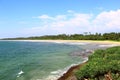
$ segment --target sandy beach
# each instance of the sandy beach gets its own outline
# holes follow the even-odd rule
[[[90,43],[101,44],[105,44],[103,45],[107,44],[112,45],[110,44],[120,45],[120,42],[118,41],[108,41],[104,40],[106,41],[102,41],[90,40],[6,40],[9,41],[24,41],[37,42],[49,42],[62,43]],[[5,40],[4,39],[4,41],[5,41]]]

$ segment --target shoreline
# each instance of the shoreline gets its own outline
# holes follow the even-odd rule
[[[67,73],[65,73],[58,78],[57,80],[77,80],[74,74],[74,72],[84,65],[88,62],[88,58],[87,57],[83,59],[86,59],[82,62],[78,64],[72,66],[65,72]]]
[[[92,44],[98,44],[98,47],[103,47],[108,48],[106,47],[120,46],[120,42],[114,41],[101,41],[87,40],[0,40],[1,41],[16,41],[31,42],[49,42],[54,43],[58,43],[62,44],[60,43],[67,44],[71,44],[74,45],[72,44],[77,45]],[[85,64],[86,64],[88,60],[84,61],[82,63],[71,66],[68,70],[59,77],[58,78],[57,80],[77,80],[74,74],[74,70],[75,72],[77,70]]]
[[[63,74],[64,75],[60,77],[56,80],[77,80],[77,79],[74,74],[75,71],[79,69],[84,65],[88,62],[87,61],[85,62],[84,62],[80,64],[73,66],[70,68],[69,68],[67,72]]]
[[[18,41],[31,42],[46,42],[59,43],[89,43],[87,44],[91,43],[100,44],[105,44],[103,45],[107,44],[105,45],[109,44],[113,44],[120,45],[120,41],[113,41],[105,40],[101,41],[97,40],[99,41],[95,40],[0,40],[1,41]]]
[[[77,79],[75,75],[75,71],[77,71],[79,69],[89,61],[85,61],[87,62],[84,62],[80,64],[70,67],[67,72],[63,74],[64,75],[57,79],[58,80],[77,80]],[[103,40],[103,44],[102,41],[90,41],[91,43],[95,43],[96,45],[96,42],[100,48],[101,47],[106,48],[116,46],[120,46],[120,42],[104,41]],[[85,40],[84,42],[86,42]],[[98,42],[99,43],[97,43],[97,42]]]
[[[40,79],[43,80],[65,80],[70,76],[71,78],[71,74],[72,76],[74,69],[75,71],[77,67],[77,70],[80,66],[81,65],[87,62],[88,60],[87,56],[86,58],[83,58],[85,59],[81,62],[75,64],[71,64],[71,65],[62,69],[56,70],[58,71],[54,71],[50,72],[53,74],[51,74],[47,77],[44,79]],[[71,79],[70,78],[70,80],[71,80]]]

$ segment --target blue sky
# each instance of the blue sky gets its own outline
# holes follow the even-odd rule
[[[120,32],[120,22],[119,24],[120,18],[120,0],[0,0],[0,38],[11,37],[18,37],[37,36],[45,35],[64,34],[77,34],[85,32],[93,32],[91,33],[100,32],[102,33],[107,32]]]

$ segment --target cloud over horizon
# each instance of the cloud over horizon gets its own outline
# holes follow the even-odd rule
[[[36,18],[40,20],[40,24],[43,24],[40,26],[35,27],[37,26],[35,26],[31,28],[27,28],[23,30],[24,33],[34,35],[46,35],[63,34],[79,34],[85,32],[90,32],[94,33],[97,32],[101,33],[108,32],[120,32],[120,9],[116,10],[106,11],[104,11],[95,16],[94,14],[90,14],[78,13],[74,11],[70,10],[68,10],[66,14],[62,15],[48,16],[50,15],[44,14],[33,18],[35,19],[36,19]]]

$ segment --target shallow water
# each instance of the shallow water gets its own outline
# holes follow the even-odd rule
[[[77,64],[85,60],[80,57],[74,56],[72,56],[68,55],[72,52],[77,51],[82,51],[84,47],[82,43],[82,45],[73,45],[53,43],[43,42],[31,42],[13,41],[0,41],[0,80],[54,80],[62,74],[64,73],[62,72],[66,70],[73,64]]]

